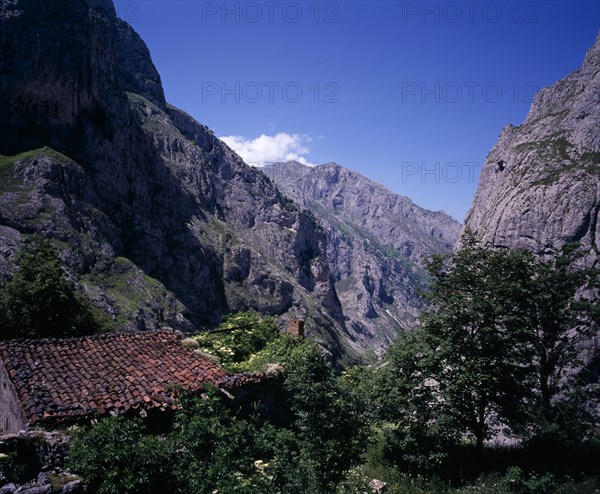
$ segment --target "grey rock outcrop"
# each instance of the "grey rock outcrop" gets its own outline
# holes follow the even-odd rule
[[[307,208],[319,219],[326,229],[329,244],[328,257],[329,266],[342,307],[350,340],[357,350],[369,348],[381,354],[394,339],[399,331],[411,328],[423,304],[421,293],[424,286],[423,260],[429,256],[450,251],[458,238],[461,225],[445,213],[428,211],[415,205],[407,198],[393,193],[359,174],[333,163],[310,167],[294,161],[266,166],[263,170],[291,200]]]
[[[471,229],[480,240],[490,245],[526,248],[539,253],[551,255],[567,242],[579,242],[587,253],[586,264],[595,267],[598,262],[600,194],[600,35],[586,55],[583,66],[552,86],[542,89],[535,97],[528,115],[521,126],[508,125],[502,131],[496,144],[487,156],[473,203],[465,222],[465,227]]]
[[[110,0],[13,0],[0,2],[0,40],[3,56],[0,60],[0,250],[0,277],[9,278],[15,268],[15,253],[24,238],[34,233],[51,239],[59,249],[68,277],[111,317],[120,329],[144,330],[168,325],[182,330],[214,325],[225,312],[247,309],[307,318],[307,326],[338,359],[348,359],[353,352],[345,332],[343,316],[326,260],[326,235],[308,212],[288,210],[279,190],[259,171],[249,167],[207,128],[193,120],[189,115],[165,103],[160,78],[140,37],[116,17]]]

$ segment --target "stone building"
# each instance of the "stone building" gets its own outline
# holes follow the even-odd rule
[[[219,388],[232,399],[242,395],[248,396],[248,390],[270,379],[260,373],[228,375],[212,359],[185,346],[181,334],[171,330],[140,333],[122,333],[58,340],[16,340],[0,342],[0,431],[11,433],[33,426],[42,427],[83,422],[108,415],[139,415],[158,414],[178,409],[177,397],[180,392],[200,393],[208,383]]]

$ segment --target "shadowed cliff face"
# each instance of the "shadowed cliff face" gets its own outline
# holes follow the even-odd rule
[[[600,36],[587,54],[582,67],[548,88],[542,89],[535,97],[525,122],[517,127],[509,125],[503,129],[496,144],[485,161],[477,191],[465,225],[487,244],[527,248],[537,252],[551,254],[567,242],[576,241],[581,243],[588,253],[586,262],[591,266],[597,264],[600,233],[597,228],[600,200]]]
[[[298,204],[310,209],[325,227],[329,242],[328,261],[345,317],[347,330],[352,334],[352,343],[358,348],[368,347],[382,354],[400,331],[412,328],[416,317],[423,306],[421,292],[424,288],[425,274],[421,263],[430,255],[451,251],[458,237],[461,225],[445,213],[428,211],[417,206],[407,198],[398,195],[358,174],[333,163],[312,167],[295,162],[271,164],[263,169],[264,173],[272,179],[284,193]]]
[[[351,352],[341,310],[326,261],[326,235],[310,214],[288,209],[276,188],[262,173],[247,166],[208,129],[183,112],[166,104],[160,78],[140,37],[128,26],[116,18],[111,1],[0,0],[1,81],[0,90],[0,179],[0,276],[8,278],[14,270],[14,253],[25,236],[36,233],[52,239],[59,248],[70,278],[123,328],[146,329],[169,325],[182,329],[213,324],[227,311],[251,308],[267,313],[307,317],[307,326],[336,357],[344,359]]]
[[[116,53],[118,62],[123,78],[125,89],[140,95],[164,110],[166,109],[166,102],[160,76],[152,62],[148,48],[140,37],[129,24],[122,20],[117,18],[116,23],[119,41],[116,45]]]
[[[114,42],[116,34],[112,1],[94,1],[95,8],[82,1],[54,2],[50,0],[3,0],[0,6],[2,28],[0,37],[3,54],[0,61],[0,97],[3,103],[0,113],[0,124],[4,132],[0,148],[3,154],[9,154],[46,145],[65,148],[82,153],[92,137],[86,133],[93,126],[101,136],[114,140],[118,128],[127,122],[127,99],[122,90],[120,74],[114,54]]]

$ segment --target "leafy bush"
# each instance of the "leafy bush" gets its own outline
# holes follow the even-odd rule
[[[140,420],[130,420],[119,417],[104,419],[97,425],[80,433],[70,454],[70,467],[85,478],[90,484],[92,491],[101,494],[146,494],[170,492],[182,493],[227,492],[252,492],[252,479],[255,474],[253,466],[252,438],[255,432],[251,423],[243,421],[236,421],[222,404],[219,397],[214,394],[208,399],[189,399],[185,401],[183,409],[177,416],[173,430],[166,436],[156,436],[151,434]]]
[[[100,494],[157,494],[167,492],[175,483],[172,464],[174,459],[166,442],[159,437],[150,435],[140,419],[126,419],[122,417],[111,417],[100,421],[96,426],[80,432],[70,453],[70,467],[85,478],[93,492]]]
[[[534,474],[528,476],[527,477],[519,467],[510,467],[500,482],[500,485],[510,492],[526,494],[549,494],[555,491],[555,480],[551,474],[545,474],[542,476],[538,476]]]
[[[250,359],[252,355],[263,350],[269,343],[279,339],[279,333],[274,317],[262,316],[254,312],[244,312],[227,316],[224,321],[215,332],[202,334],[193,338],[199,343],[201,351],[217,357],[225,368],[232,371],[245,370],[241,364]]]
[[[373,490],[370,485],[371,480],[362,467],[358,467],[352,469],[347,472],[344,479],[337,485],[336,494],[360,494],[371,493]]]
[[[282,194],[280,196],[280,204],[285,211],[292,213],[294,213],[299,211],[299,207],[290,199],[286,196]]]
[[[7,453],[0,453],[0,485],[6,482],[23,483],[32,480],[32,475],[29,475],[27,464],[19,456],[17,452],[9,452]]]

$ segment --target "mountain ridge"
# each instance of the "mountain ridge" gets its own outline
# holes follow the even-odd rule
[[[334,161],[307,165],[295,160],[289,160],[282,162],[274,162],[259,168],[266,169],[273,165],[277,165],[284,163],[296,164],[309,169],[325,167],[325,168],[329,166],[345,170],[351,174],[366,180],[383,189],[390,193],[398,196],[409,203],[418,208],[433,214],[438,214],[458,223],[460,224],[460,221],[445,210],[432,210],[418,204],[408,196],[393,191],[382,183],[376,180],[370,178],[366,175],[362,173],[344,166]]]
[[[457,241],[460,225],[446,213],[432,212],[419,207],[406,197],[395,194],[383,186],[336,163],[327,163],[313,167],[292,161],[267,165],[262,169],[290,199],[311,211],[324,225],[331,248],[327,251],[327,258],[346,321],[347,331],[353,335],[353,343],[358,346],[369,346],[380,356],[400,332],[414,327],[417,316],[424,305],[422,294],[426,276],[423,266],[425,259],[433,254],[449,252]]]

